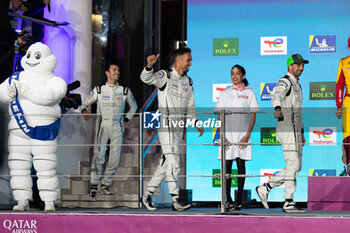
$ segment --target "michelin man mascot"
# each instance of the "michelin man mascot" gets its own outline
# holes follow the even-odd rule
[[[47,46],[39,42],[30,46],[26,54],[20,61],[24,71],[19,73],[15,73],[0,85],[0,101],[4,102],[9,104],[9,111],[11,118],[9,124],[9,137],[8,142],[9,154],[8,163],[10,170],[11,179],[10,183],[14,198],[19,203],[13,207],[13,211],[25,211],[29,210],[29,202],[32,198],[32,182],[30,169],[32,165],[32,160],[37,173],[38,179],[37,183],[40,197],[45,203],[45,211],[55,211],[54,201],[58,199],[58,190],[59,186],[56,174],[56,159],[57,141],[56,137],[59,130],[61,110],[58,104],[66,94],[67,86],[64,80],[54,75],[52,72],[56,66],[56,59]]]

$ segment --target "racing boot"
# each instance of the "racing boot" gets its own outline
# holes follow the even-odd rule
[[[152,199],[152,194],[148,192],[145,192],[143,196],[141,197],[141,201],[143,204],[147,209],[147,210],[152,211],[156,210],[156,208],[154,206]]]
[[[102,185],[100,189],[100,194],[105,195],[113,195],[113,193],[109,190],[109,186],[103,185]]]
[[[268,199],[268,195],[271,188],[269,184],[264,184],[256,187],[256,191],[265,209],[269,209],[269,206],[267,201]]]
[[[96,201],[97,195],[97,190],[98,192],[97,187],[97,185],[92,185],[90,191],[89,197],[89,201]]]
[[[179,198],[178,198],[174,201],[173,202],[172,209],[175,210],[179,211],[183,211],[188,209],[192,206],[191,205],[187,203],[183,200]]]
[[[286,200],[286,201],[283,206],[283,212],[290,213],[305,213],[308,211],[305,209],[303,209],[300,207],[291,199],[292,200]]]

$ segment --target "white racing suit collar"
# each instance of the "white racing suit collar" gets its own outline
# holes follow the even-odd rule
[[[293,78],[293,79],[297,84],[299,80],[299,78],[294,77],[291,73],[287,72],[287,75],[292,78]]]
[[[107,81],[105,85],[111,88],[115,89],[119,87],[119,83],[117,81],[115,85],[111,84],[110,85]]]
[[[171,67],[171,72],[173,76],[174,77],[178,79],[182,78],[184,76],[180,76],[174,67]]]

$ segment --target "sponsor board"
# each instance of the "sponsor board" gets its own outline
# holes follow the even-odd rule
[[[213,96],[212,100],[213,102],[217,102],[220,96],[221,92],[227,89],[232,86],[232,82],[231,84],[213,84],[212,87],[212,96]]]
[[[310,87],[309,96],[310,100],[335,100],[336,98],[336,82],[310,82]]]
[[[273,95],[274,90],[276,86],[276,83],[261,83],[260,86],[260,92],[261,100],[264,101],[270,101]]]
[[[275,36],[273,37],[260,37],[260,54],[263,55],[286,55],[287,53],[287,36]]]
[[[309,176],[336,176],[336,169],[309,169]]]
[[[310,35],[309,38],[309,43],[310,53],[335,53],[336,51],[336,36],[334,35],[322,35],[324,36],[316,35]]]
[[[221,38],[219,39],[213,39],[213,56],[238,56],[239,54],[239,39],[237,38]]]
[[[318,146],[325,145],[329,146],[333,144],[335,146],[337,141],[336,128],[337,127],[310,127],[309,130],[309,140],[310,146]]]
[[[218,177],[219,178],[213,177],[212,182],[212,187],[221,187],[221,179]],[[237,177],[232,177],[231,182],[231,187],[238,187],[237,181]],[[220,173],[221,169],[213,169],[212,172],[213,170],[213,175],[220,175]],[[233,175],[237,175],[238,173],[237,169],[232,169],[232,173],[231,174]]]
[[[262,184],[269,182],[269,179],[270,181],[272,177],[277,175],[282,169],[260,169],[260,176],[261,174],[260,181],[260,185],[264,185]],[[281,186],[275,187],[278,188],[284,188],[284,184]]]
[[[268,128],[263,127],[261,128],[260,129],[260,143],[262,143],[262,146],[266,146],[277,145],[279,144],[279,142],[276,137],[276,128],[272,127],[268,127]]]

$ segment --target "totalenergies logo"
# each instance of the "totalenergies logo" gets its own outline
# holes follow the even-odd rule
[[[269,180],[271,180],[273,176],[275,176],[281,171],[277,170],[279,171],[276,171],[272,173],[267,173],[267,172],[263,174],[264,176],[268,177]]]
[[[333,132],[334,131],[328,128],[326,129],[325,129],[322,131],[313,131],[314,134],[318,135],[318,138],[322,138],[320,137],[328,139],[332,137],[330,136]]]
[[[274,48],[279,48],[283,47],[280,45],[283,44],[283,39],[281,38],[277,38],[273,41],[269,40],[265,40],[264,43],[269,45],[269,46],[271,49],[273,45]]]

